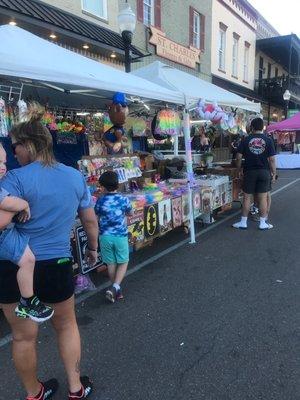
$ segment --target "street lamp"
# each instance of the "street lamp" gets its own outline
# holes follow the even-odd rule
[[[291,98],[291,94],[289,90],[286,90],[283,95],[283,98],[286,104],[285,111],[285,118],[287,118],[288,114],[288,112],[289,102]]]
[[[126,1],[125,7],[119,12],[118,17],[118,23],[119,29],[123,39],[125,51],[125,71],[130,73],[131,69],[130,46],[132,42],[132,37],[135,30],[136,24],[136,17],[129,4]]]

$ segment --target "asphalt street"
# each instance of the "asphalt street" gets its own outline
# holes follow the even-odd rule
[[[152,247],[136,253],[131,262],[131,268],[142,265],[127,277],[124,287],[126,300],[113,305],[106,304],[101,289],[95,292],[77,305],[77,312],[83,343],[82,373],[91,375],[95,385],[94,400],[260,400],[295,400],[300,398],[300,214],[299,210],[300,188],[300,171],[280,171],[280,178],[274,189],[286,188],[274,194],[270,221],[276,226],[272,231],[261,232],[257,228],[257,223],[251,222],[247,231],[237,231],[231,228],[237,208],[220,217],[220,223],[206,232],[202,226],[197,227],[199,235],[195,245],[181,243],[176,249],[176,244],[187,238],[181,231],[158,240]],[[58,376],[61,386],[55,400],[65,400],[67,391],[63,368],[59,362],[52,327],[47,323],[41,327],[39,341],[40,379]],[[4,321],[0,320],[0,399],[22,399],[23,392],[13,368],[10,352],[10,344],[4,344],[8,331]],[[103,288],[104,277],[96,276],[97,285]],[[164,252],[160,258],[158,252]]]

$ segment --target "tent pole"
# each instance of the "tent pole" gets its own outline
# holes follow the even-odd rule
[[[190,132],[190,120],[189,113],[187,107],[185,107],[184,114],[184,131],[185,145],[185,149],[187,168],[188,191],[189,205],[189,210],[190,232],[190,243],[192,244],[196,243],[195,236],[194,214],[193,210],[192,187],[194,181],[193,168]]]
[[[178,151],[179,149],[179,142],[178,135],[175,135],[174,138],[174,156],[176,156],[177,158],[179,151]]]

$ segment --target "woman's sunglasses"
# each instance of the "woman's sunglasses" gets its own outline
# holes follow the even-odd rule
[[[22,145],[22,143],[20,142],[14,142],[16,143],[12,143],[11,148],[14,155],[16,155],[16,148],[18,145]]]

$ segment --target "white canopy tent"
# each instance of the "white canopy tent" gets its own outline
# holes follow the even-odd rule
[[[111,97],[111,93],[118,92],[122,92],[129,95],[138,96],[142,98],[151,99],[178,104],[183,104],[184,100],[181,94],[164,88],[141,78],[129,75],[124,72],[75,53],[48,41],[40,38],[27,31],[15,26],[5,25],[0,27],[0,57],[1,61],[0,66],[0,75],[8,77],[15,77],[29,79],[38,82],[53,84],[53,89],[62,89],[62,91],[74,93],[100,93]]]
[[[260,112],[260,103],[255,103],[206,81],[165,64],[159,61],[156,61],[146,66],[131,72],[136,76],[146,79],[167,89],[182,93],[185,98],[185,105],[190,108],[196,105],[200,98],[209,103],[217,102],[219,106],[228,106],[235,107],[254,112]]]
[[[184,72],[158,61],[156,61],[148,65],[132,72],[136,76],[146,79],[167,89],[182,93],[184,97],[185,110],[184,115],[184,128],[185,146],[187,167],[189,186],[189,197],[190,209],[192,209],[192,193],[191,186],[193,183],[193,172],[191,146],[189,112],[197,103],[200,98],[211,104],[215,102],[220,106],[227,106],[244,109],[253,112],[259,112],[261,107],[259,103],[254,103],[235,94],[221,88],[209,82],[203,80],[193,75]],[[191,243],[195,242],[195,237],[194,224],[191,224]],[[178,150],[178,142],[175,146],[175,153],[177,156]]]
[[[7,78],[18,78],[27,85],[33,83],[58,91],[65,95],[67,94],[96,96],[100,105],[101,98],[106,100],[112,97],[112,93],[119,92],[145,99],[160,101],[166,103],[185,105],[185,95],[173,89],[169,89],[149,81],[108,66],[75,53],[34,35],[27,31],[15,26],[3,25],[0,29],[0,60],[0,77]],[[191,242],[195,243],[195,237],[191,189],[189,184]],[[190,153],[187,149],[187,159]],[[189,169],[193,165],[189,162]]]

